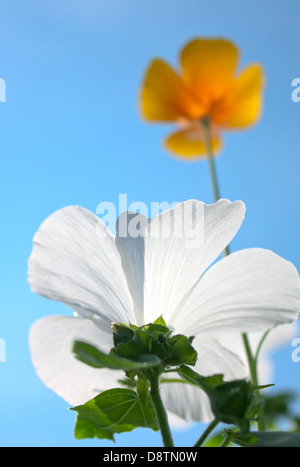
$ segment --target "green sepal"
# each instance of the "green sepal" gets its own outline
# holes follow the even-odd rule
[[[172,366],[183,365],[183,364],[188,365],[195,365],[197,358],[197,353],[191,344],[190,339],[184,336],[179,334],[174,336],[167,340],[166,344],[168,351],[168,355],[164,361],[166,365]]]
[[[263,389],[275,386],[275,384],[269,384],[267,385],[252,385],[253,390],[263,390]]]
[[[134,335],[134,330],[122,323],[113,323],[111,326],[113,333],[113,337],[114,345],[116,346],[120,343],[126,343],[130,341]]]
[[[163,318],[161,314],[161,316],[155,320],[153,324],[157,324],[162,326],[167,327],[166,324],[166,323]]]
[[[183,365],[176,371],[183,379],[189,383],[194,385],[199,386],[207,393],[216,387],[221,385],[224,381],[224,376],[221,374],[217,374],[207,377],[202,376],[190,368],[184,365]]]
[[[139,355],[135,360],[121,357],[113,350],[108,354],[106,354],[89,344],[80,341],[76,341],[73,346],[73,351],[77,359],[86,364],[95,368],[102,368],[119,369],[127,372],[133,370],[143,370],[156,367],[161,364],[161,360],[157,356],[149,354],[143,355]]]
[[[152,352],[152,340],[151,336],[146,333],[142,331],[138,328],[133,334],[131,339],[126,342],[119,342],[116,346],[115,344],[115,349],[118,355],[125,358],[129,358],[133,359],[137,357],[138,355],[143,354],[147,354]]]

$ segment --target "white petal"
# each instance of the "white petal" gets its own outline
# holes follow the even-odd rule
[[[211,411],[209,399],[203,391],[195,386],[189,384],[179,383],[161,383],[162,398],[168,411],[189,422],[194,421],[207,422],[213,420],[213,415]],[[237,355],[221,346],[215,339],[207,336],[198,336],[193,342],[194,347],[198,353],[198,359],[195,368],[196,371],[203,376],[210,376],[216,374],[223,374],[226,381],[247,377],[247,370]],[[171,378],[175,376],[168,376]]]
[[[300,280],[296,268],[289,262],[270,251],[261,249],[248,249],[234,253],[215,264],[204,275],[189,297],[180,316],[176,322],[176,328],[187,334],[192,333],[197,334],[208,330],[239,331],[243,332],[262,331],[281,323],[290,322],[298,318],[300,310]]]
[[[178,417],[180,422],[176,423],[176,418],[173,419],[173,425],[180,424],[181,420],[188,423],[195,421],[208,422],[214,419],[210,406],[210,401],[204,392],[199,388],[190,384],[180,383],[163,383],[160,385],[161,395],[162,399],[167,412]]]
[[[197,362],[195,368],[197,372],[204,376],[208,376],[220,373],[224,375],[225,380],[229,381],[234,379],[246,377],[247,375],[247,370],[240,358],[238,354],[224,347],[215,339],[206,335],[199,335],[193,340],[192,344],[198,354]]]
[[[115,241],[122,260],[122,265],[130,292],[133,299],[135,320],[132,323],[141,327],[144,323],[143,315],[144,297],[144,260],[145,246],[143,234],[144,229],[148,224],[148,218],[139,213],[124,212],[118,218],[116,226],[116,237]]]
[[[83,208],[71,206],[60,210],[51,215],[41,226],[35,236],[33,249],[29,262],[28,280],[33,291],[53,300],[61,301],[83,316],[93,319],[101,326],[106,322],[108,328],[112,321],[128,322],[133,319],[133,309],[132,298],[128,289],[125,276],[122,268],[120,255],[116,247],[114,238],[99,218]]]
[[[57,316],[50,316],[37,321],[30,329],[30,349],[33,363],[37,373],[46,386],[51,389],[73,406],[82,404],[93,398],[102,391],[115,387],[119,387],[118,379],[123,377],[123,372],[103,369],[95,369],[78,361],[72,352],[72,346],[75,340],[81,340],[108,352],[113,347],[112,336],[102,331],[91,321],[86,319]]]
[[[190,200],[153,218],[149,224],[148,234],[145,239],[145,286],[144,305],[145,321],[153,321],[162,314],[169,326],[173,324],[180,313],[187,294],[191,291],[202,274],[206,269],[221,253],[235,235],[243,221],[245,210],[244,204],[238,201],[233,203],[227,200],[223,200],[211,205],[206,205],[198,201]]]

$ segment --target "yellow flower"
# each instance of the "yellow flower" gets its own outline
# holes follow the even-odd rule
[[[212,148],[214,152],[220,151],[221,139],[220,134],[222,130],[235,130],[250,126],[256,122],[260,116],[262,104],[263,72],[259,64],[252,64],[237,75],[236,71],[239,57],[239,52],[236,46],[228,40],[220,39],[195,39],[186,45],[181,52],[180,56],[181,72],[177,73],[164,61],[156,59],[152,62],[146,73],[141,94],[141,112],[145,119],[154,122],[175,122],[178,127],[176,132],[167,137],[165,142],[168,149],[175,154],[189,158],[200,158],[206,156],[206,146],[204,138],[203,121],[209,122]]]

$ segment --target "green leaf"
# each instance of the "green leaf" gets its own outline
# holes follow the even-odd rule
[[[300,418],[296,416],[297,417],[293,417],[292,420],[294,427],[293,432],[296,433],[300,433]]]
[[[142,401],[136,392],[128,389],[119,388],[121,389],[112,389],[102,393],[82,406],[75,407],[70,409],[78,413],[75,429],[75,435],[76,439],[94,438],[114,440],[114,434],[119,433],[132,431],[137,427],[151,428],[156,432],[159,428],[156,415],[150,395],[146,401]]]
[[[245,435],[239,434],[236,435],[231,438],[232,442],[240,446],[245,447],[300,447],[300,434],[285,432],[251,432]]]
[[[268,394],[263,397],[264,416],[266,424],[270,428],[277,425],[278,422],[284,417],[293,420],[295,416],[294,411],[293,405],[296,400],[296,394],[292,392],[278,392],[275,394]]]
[[[86,364],[95,368],[101,368],[120,369],[126,371],[147,369],[159,366],[161,364],[161,360],[157,356],[149,354],[139,356],[133,360],[121,357],[112,351],[107,355],[89,344],[80,341],[76,341],[73,347],[73,351],[77,359]]]

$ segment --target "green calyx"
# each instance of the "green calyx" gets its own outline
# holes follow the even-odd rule
[[[162,368],[177,366],[184,364],[189,365],[195,365],[197,358],[197,353],[191,344],[192,339],[179,334],[173,335],[161,317],[153,323],[139,327],[132,325],[127,326],[121,323],[112,323],[114,347],[114,352],[120,357],[130,359],[135,359],[142,355],[154,355],[160,359]]]
[[[251,422],[255,420],[259,415],[261,407],[261,402],[257,392],[273,385],[258,386],[244,379],[225,382],[223,374],[216,374],[212,376],[204,377],[186,366],[181,366],[178,371],[179,376],[189,383],[199,387],[206,393],[210,400],[211,408],[216,420],[223,423],[236,425],[242,433],[248,433]]]
[[[161,317],[153,323],[139,327],[132,325],[126,325],[122,323],[113,323],[112,326],[114,346],[108,354],[103,352],[99,349],[85,342],[79,341],[75,341],[73,347],[73,351],[76,358],[80,361],[95,368],[109,368],[115,370],[123,370],[127,377],[126,381],[129,383],[137,377],[146,377],[150,380],[154,374],[158,376],[165,372],[171,371],[175,371],[182,365],[195,365],[197,358],[197,353],[191,345],[193,338],[188,338],[180,334],[174,336]]]
[[[222,422],[239,426],[242,432],[248,432],[250,425],[250,421],[255,419],[259,412],[260,406],[260,402],[256,394],[255,395],[256,389],[249,381],[243,380],[238,380],[230,382],[224,383],[216,388],[214,390],[211,399],[212,409],[216,417]]]

